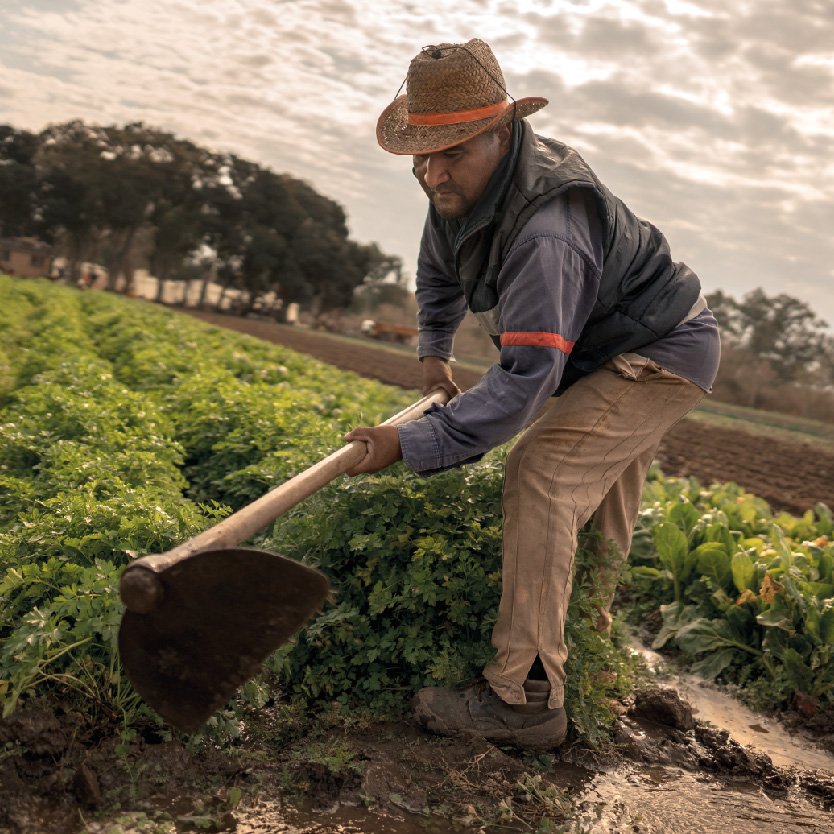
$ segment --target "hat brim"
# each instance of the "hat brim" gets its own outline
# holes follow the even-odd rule
[[[378,120],[376,133],[379,145],[390,153],[404,155],[420,155],[437,152],[462,143],[515,118],[522,119],[538,111],[548,103],[547,99],[539,97],[528,97],[509,103],[502,113],[481,120],[456,124],[435,126],[417,126],[408,124],[407,95],[402,95],[397,98],[383,111]]]

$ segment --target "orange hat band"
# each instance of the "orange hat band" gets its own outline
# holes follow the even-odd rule
[[[509,104],[508,100],[472,110],[445,113],[408,113],[407,123],[412,126],[437,126],[458,124],[477,121],[498,115],[504,111]]]

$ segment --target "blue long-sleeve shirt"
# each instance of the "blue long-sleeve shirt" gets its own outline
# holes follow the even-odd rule
[[[513,437],[532,421],[558,386],[573,344],[578,340],[595,304],[602,270],[601,240],[593,213],[580,190],[570,190],[543,206],[522,229],[503,263],[498,278],[498,305],[487,313],[476,314],[485,330],[500,338],[499,362],[490,367],[477,385],[456,397],[444,408],[435,407],[423,418],[398,428],[404,463],[420,474],[428,474],[479,459],[483,454]],[[467,310],[466,300],[458,282],[444,264],[437,227],[426,222],[418,262],[416,295],[419,309],[419,356],[452,357],[453,337]],[[708,309],[639,353],[709,390],[717,371],[719,351],[717,324]]]

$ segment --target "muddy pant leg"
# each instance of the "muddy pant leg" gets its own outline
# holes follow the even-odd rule
[[[504,488],[504,543],[501,602],[493,636],[496,657],[483,672],[497,694],[508,703],[525,703],[523,684],[537,653],[551,685],[550,708],[563,705],[566,652],[564,626],[572,584],[572,571],[578,533],[631,463],[657,445],[662,434],[698,402],[704,393],[693,384],[640,357],[621,356],[581,380],[549,404],[536,422],[524,433],[508,455]]]

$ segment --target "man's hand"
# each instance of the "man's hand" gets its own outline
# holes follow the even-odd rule
[[[448,395],[450,399],[459,394],[460,390],[453,380],[451,368],[447,360],[433,356],[427,356],[422,358],[422,394],[425,396],[438,389],[444,390]]]
[[[358,427],[347,434],[344,439],[348,442],[357,441],[365,442],[367,449],[367,454],[359,463],[346,473],[350,476],[354,476],[359,474],[376,472],[386,468],[402,458],[402,454],[397,427],[381,425],[374,427]]]

